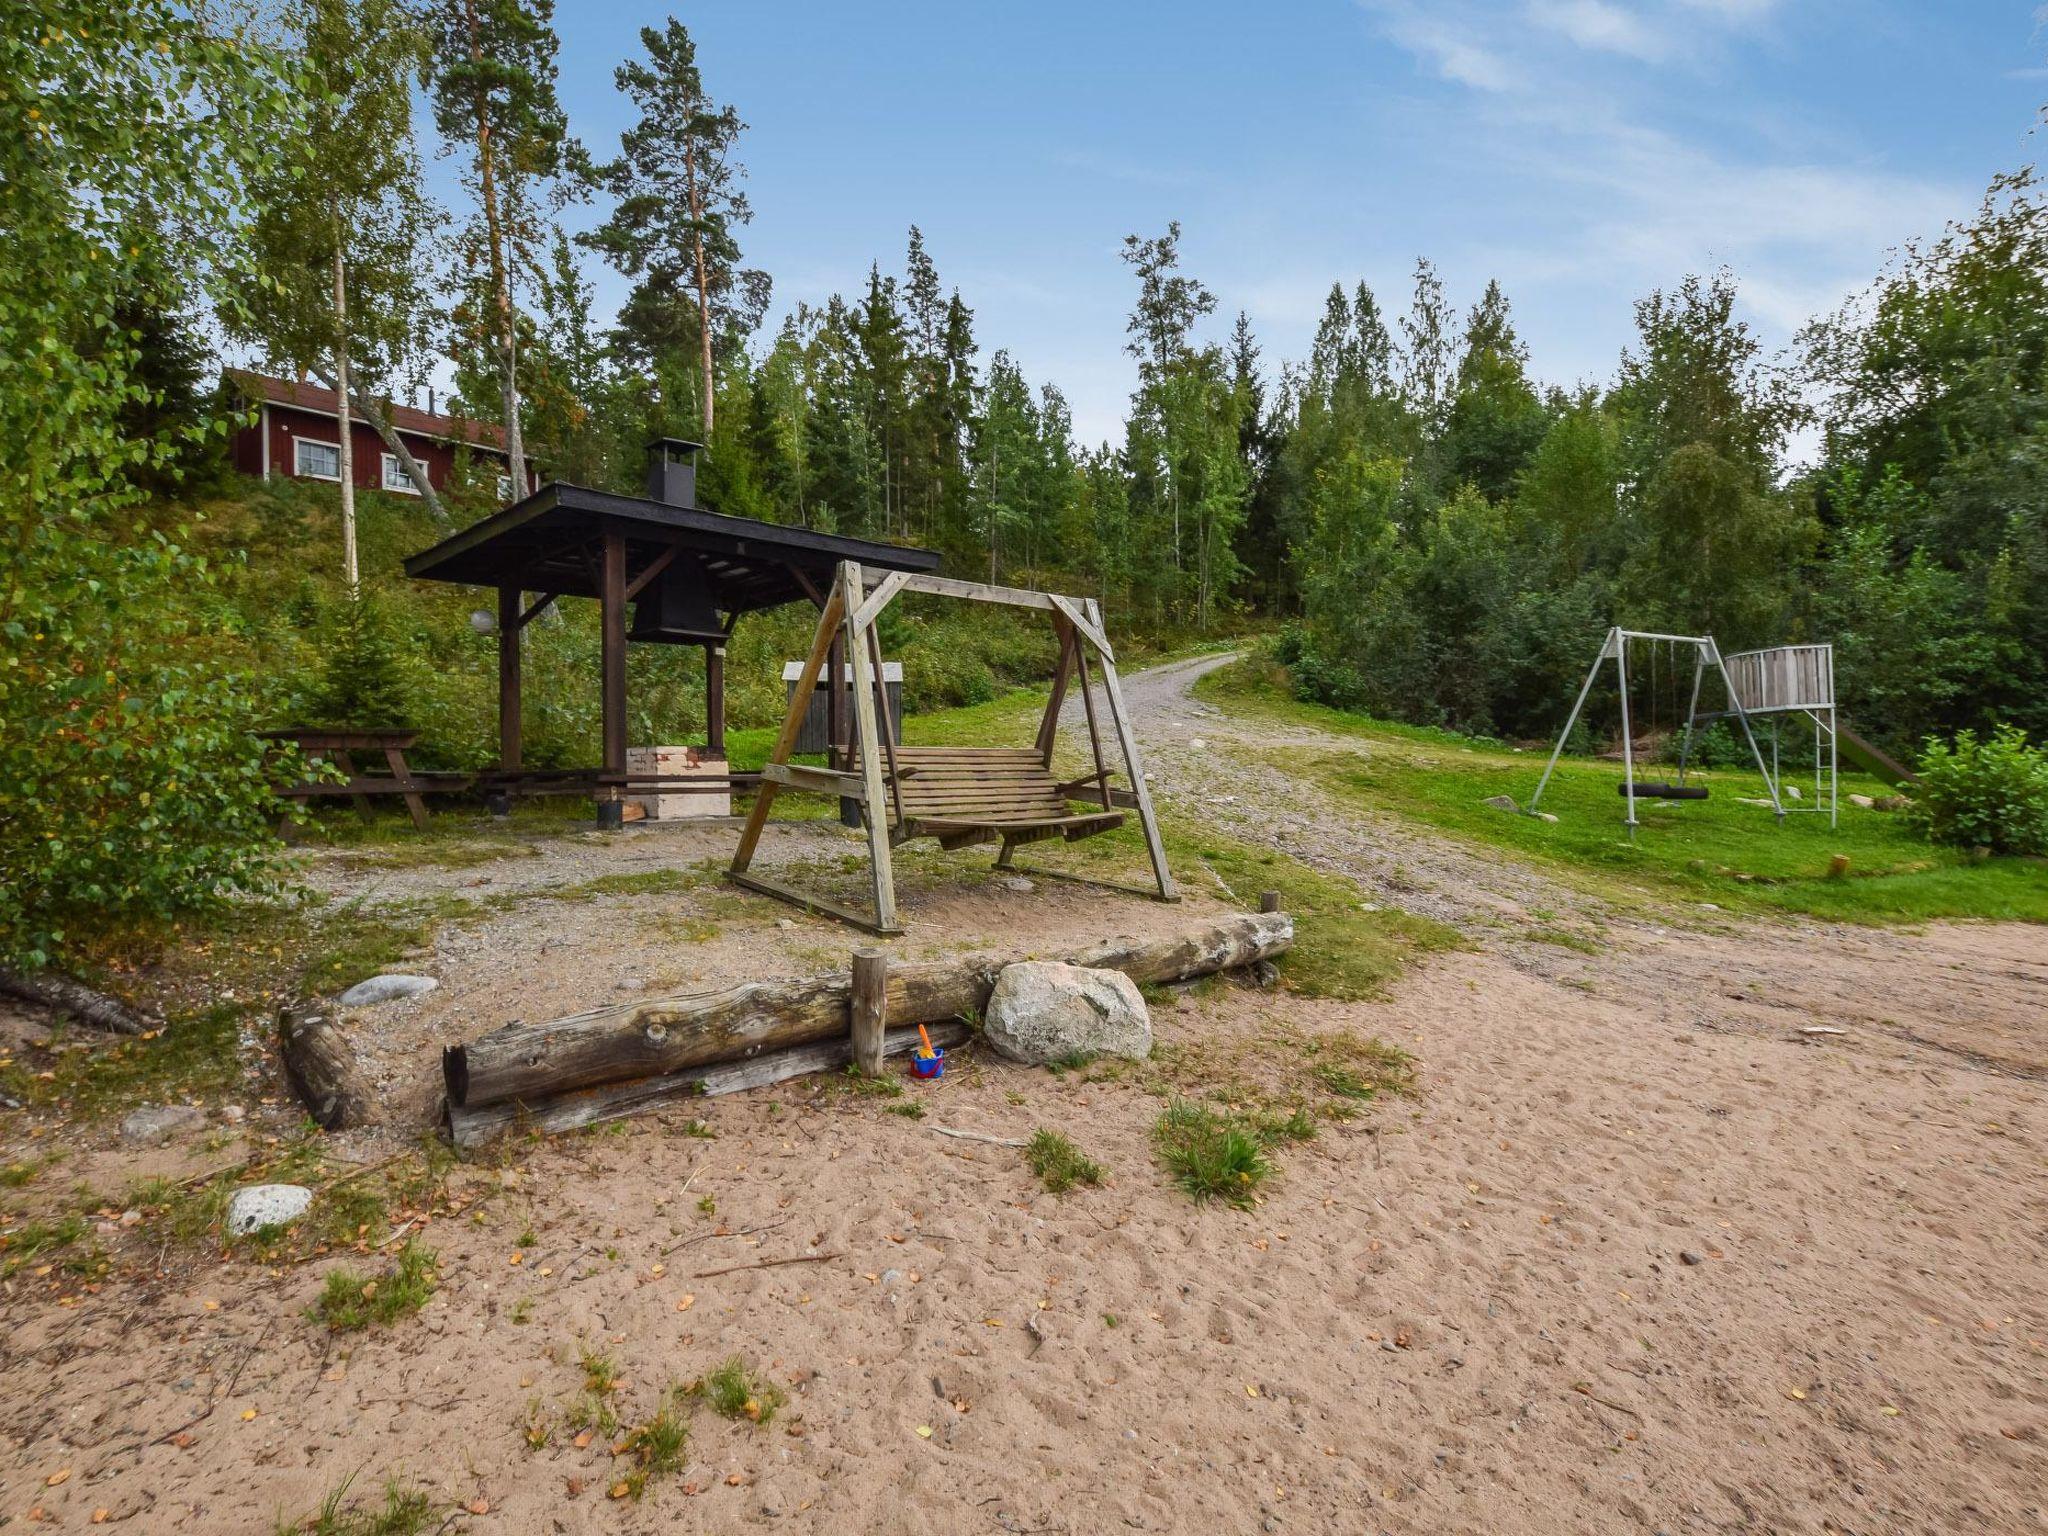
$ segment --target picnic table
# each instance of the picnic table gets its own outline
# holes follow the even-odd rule
[[[401,795],[416,828],[424,830],[429,819],[423,795],[459,791],[470,787],[477,777],[470,773],[417,772],[411,769],[404,754],[417,740],[416,731],[318,728],[288,728],[259,733],[261,739],[296,746],[309,759],[329,761],[346,776],[341,782],[310,780],[279,787],[277,794],[291,801],[327,796],[347,796],[366,819],[371,813],[371,795]],[[354,752],[382,752],[388,772],[366,774],[356,767]]]

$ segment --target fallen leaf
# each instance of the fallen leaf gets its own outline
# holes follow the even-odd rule
[[[111,1510],[105,1507],[99,1507],[94,1510],[91,1516],[90,1523],[97,1525],[107,1523],[111,1516]]]
[[[615,1500],[625,1498],[630,1490],[629,1484],[622,1480],[613,1484],[608,1490],[608,1497]]]
[[[1887,1404],[1883,1404],[1880,1410],[1883,1415],[1889,1417],[1895,1417],[1900,1416],[1902,1410],[1893,1405]]]
[[[523,1252],[515,1251],[509,1256],[508,1263],[511,1265],[519,1265],[523,1263]]]
[[[743,1474],[736,1472],[727,1476],[725,1480],[726,1485],[735,1487],[742,1486],[746,1480]]]
[[[702,1484],[693,1480],[684,1482],[682,1492],[687,1496],[694,1496],[702,1492]]]
[[[667,1273],[665,1264],[657,1263],[652,1266],[650,1271],[650,1275],[655,1278],[659,1278]]]
[[[1246,1395],[1252,1398],[1256,1398],[1260,1396],[1259,1388],[1254,1384],[1247,1384],[1245,1388]]]
[[[257,1410],[253,1408],[244,1409],[240,1416],[243,1422],[253,1421],[257,1416]]]
[[[572,1443],[578,1449],[587,1448],[593,1439],[593,1431],[585,1430],[576,1435]]]
[[[565,1478],[565,1491],[567,1496],[572,1498],[580,1496],[586,1485],[584,1478],[574,1476]]]
[[[488,1514],[491,1507],[487,1499],[480,1497],[465,1505],[469,1513],[480,1516]]]
[[[194,1436],[187,1432],[181,1432],[173,1436],[170,1443],[181,1449],[190,1447],[194,1442]]]
[[[933,1430],[931,1426],[927,1425],[920,1425],[916,1427],[915,1433],[921,1438],[926,1439],[932,1438]]]
[[[1802,1401],[1806,1400],[1807,1396],[1806,1390],[1795,1388],[1789,1391],[1786,1395],[1793,1400]]]
[[[220,1309],[220,1303],[216,1300],[207,1300],[202,1302],[203,1310],[212,1311],[216,1311]]]
[[[1412,1348],[1412,1338],[1408,1330],[1400,1329],[1394,1334],[1393,1341],[1397,1348],[1405,1350]]]
[[[684,1312],[690,1309],[696,1299],[693,1293],[686,1293],[675,1302],[675,1311]]]
[[[1471,1181],[1467,1181],[1467,1185],[1468,1191],[1474,1194],[1478,1194],[1481,1189],[1481,1185],[1477,1182]]]
[[[45,1482],[46,1486],[53,1487],[59,1486],[68,1480],[71,1475],[72,1468],[66,1467],[46,1476]]]

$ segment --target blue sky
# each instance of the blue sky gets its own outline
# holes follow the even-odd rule
[[[1369,280],[1391,309],[1405,305],[1415,257],[1431,256],[1461,308],[1498,276],[1543,380],[1607,378],[1631,332],[1631,301],[1650,289],[1725,263],[1735,271],[1748,315],[1772,345],[1870,280],[1891,248],[1970,211],[1993,173],[2034,159],[2036,115],[2048,95],[2048,37],[2032,5],[1955,0],[1301,0],[1009,5],[796,3],[560,4],[562,93],[575,131],[596,154],[612,154],[628,113],[611,70],[673,8],[694,31],[709,86],[751,124],[741,149],[756,215],[744,247],[776,280],[775,321],[795,300],[858,292],[871,259],[899,271],[907,226],[920,224],[944,281],[963,290],[985,352],[1007,347],[1032,379],[1059,383],[1086,442],[1117,435],[1134,373],[1121,348],[1133,285],[1119,259],[1120,237],[1183,221],[1185,265],[1218,294],[1217,335],[1240,307],[1249,313],[1270,365],[1303,356],[1331,280]],[[624,285],[592,264],[607,311]]]

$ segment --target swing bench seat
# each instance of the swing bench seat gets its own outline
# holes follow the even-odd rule
[[[1124,823],[1124,812],[1113,810],[1074,815],[1061,786],[1035,750],[1030,748],[910,747],[895,749],[895,775],[885,794],[885,812],[902,816],[895,840],[932,836],[948,849],[997,840],[1013,846],[1060,836],[1071,842],[1112,830]]]
[[[1709,790],[1706,786],[1677,784],[1661,781],[1637,781],[1632,785],[1625,781],[1617,785],[1617,793],[1624,797],[1646,798],[1691,801],[1703,801],[1709,798]]]

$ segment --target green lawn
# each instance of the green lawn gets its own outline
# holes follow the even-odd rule
[[[2048,922],[2048,861],[2009,858],[1973,861],[1960,852],[1931,847],[1901,815],[1852,806],[1851,792],[1881,797],[1889,787],[1859,774],[1842,775],[1840,824],[1831,830],[1826,815],[1799,810],[1778,824],[1768,809],[1739,803],[1765,793],[1759,775],[1725,768],[1700,776],[1713,793],[1705,802],[1638,802],[1639,826],[1632,842],[1625,827],[1619,763],[1562,758],[1540,806],[1560,818],[1554,824],[1486,807],[1486,798],[1506,794],[1525,807],[1542,773],[1545,756],[1293,701],[1277,685],[1269,669],[1247,661],[1201,680],[1197,693],[1235,712],[1314,727],[1360,741],[1367,750],[1270,750],[1273,763],[1317,779],[1346,803],[1426,824],[1474,845],[1502,849],[1616,900],[1679,899],[1742,910],[1778,910],[1867,923],[1975,917]],[[1847,878],[1829,878],[1830,861],[1839,853],[1850,860]]]

